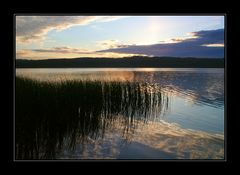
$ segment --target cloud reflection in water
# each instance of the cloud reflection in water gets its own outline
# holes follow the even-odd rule
[[[94,81],[96,80],[103,83],[95,85],[89,84],[90,88],[71,86],[71,93],[66,96],[64,94],[52,96],[55,92],[56,88],[49,94],[41,95],[43,91],[40,89],[30,87],[21,89],[16,82],[17,87],[16,100],[18,100],[16,106],[16,112],[17,155],[17,159],[109,159],[119,159],[134,158],[157,159],[224,159],[224,140],[223,135],[219,135],[193,130],[185,129],[173,123],[171,124],[161,121],[171,108],[171,96],[183,96],[186,100],[190,101],[194,104],[211,106],[215,108],[223,108],[224,96],[224,86],[223,73],[209,73],[164,71],[145,71],[143,72],[134,70],[128,71],[85,71],[67,70],[59,75],[59,70],[55,70],[50,73],[45,70],[36,70],[35,74],[31,69],[30,72],[20,72],[20,74],[36,79],[42,80],[47,77],[48,81],[60,77],[57,81],[70,80]],[[23,89],[25,93],[33,92],[31,96],[26,96],[21,92]],[[107,86],[113,82],[121,83],[111,86]],[[139,83],[143,86],[135,86],[134,83]],[[69,92],[67,86],[64,91]],[[105,84],[105,90],[101,87]],[[121,94],[116,96],[110,94]],[[117,85],[123,85],[121,88]],[[124,84],[127,82],[131,84]]]
[[[67,152],[60,154],[59,157],[64,159],[66,158],[71,159],[75,158],[88,159],[224,159],[224,140],[223,135],[213,134],[208,134],[208,133],[199,131],[184,129],[175,124],[166,123],[162,121],[163,122],[157,123],[150,122],[147,124],[142,124],[136,128],[135,127],[134,133],[129,133],[128,137],[124,138],[123,139],[121,131],[118,125],[114,123],[114,127],[106,131],[104,139],[92,140],[87,143],[83,146],[79,145],[74,154]]]

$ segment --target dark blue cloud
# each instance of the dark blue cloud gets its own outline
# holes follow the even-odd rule
[[[121,47],[104,50],[98,51],[99,52],[111,52],[120,53],[139,54],[143,54],[151,56],[163,56],[184,57],[205,57],[214,58],[212,57],[219,58],[217,57],[223,58],[224,56],[224,47],[208,47],[204,45],[215,44],[224,44],[224,29],[216,29],[218,30],[213,30],[203,31],[193,32],[193,35],[197,37],[183,40],[177,43],[156,44],[152,45],[132,45]]]

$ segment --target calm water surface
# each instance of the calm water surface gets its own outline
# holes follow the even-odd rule
[[[147,120],[136,120],[134,127],[128,127],[129,132],[125,132],[122,116],[118,115],[114,123],[105,127],[104,134],[101,136],[93,138],[91,136],[87,137],[87,141],[83,142],[77,139],[73,146],[69,150],[69,145],[65,145],[51,158],[58,159],[224,159],[224,69],[210,69],[200,68],[196,69],[182,68],[176,68],[172,69],[168,68],[120,68],[92,68],[80,69],[16,69],[16,75],[44,81],[86,80],[95,80],[105,82],[114,81],[147,83],[151,87],[159,87],[166,100],[163,112],[156,117],[150,118]],[[66,144],[70,133],[63,136]]]

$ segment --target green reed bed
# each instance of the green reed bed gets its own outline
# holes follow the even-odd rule
[[[114,121],[121,116],[122,122],[125,128],[124,132],[127,132],[129,128],[133,126],[135,120],[148,120],[152,118],[159,117],[166,105],[167,99],[161,92],[158,86],[145,83],[127,82],[119,82],[83,81],[69,80],[58,82],[42,82],[21,77],[16,77],[16,95],[15,100],[16,114],[15,118],[16,128],[16,159],[39,159],[54,158],[64,145],[74,150],[77,141],[84,142],[89,137],[93,139],[104,137],[104,130],[111,126]]]

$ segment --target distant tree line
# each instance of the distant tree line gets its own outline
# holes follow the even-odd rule
[[[133,56],[135,57],[113,58],[85,58],[63,59],[54,59],[40,60],[36,60],[16,59],[16,68],[111,68],[109,67],[116,68],[139,68],[143,67],[158,68],[164,68],[168,67],[179,68],[224,68],[224,58],[188,58],[166,57],[143,57]]]

